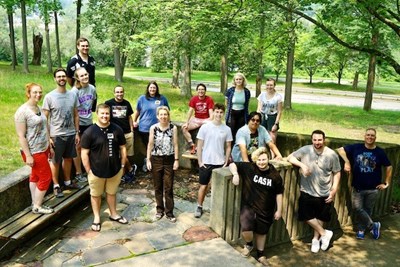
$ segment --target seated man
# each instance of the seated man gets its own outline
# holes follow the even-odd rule
[[[240,128],[237,133],[235,143],[232,150],[232,157],[235,162],[242,161],[247,162],[251,162],[251,156],[252,152],[261,147],[268,147],[275,156],[275,160],[281,160],[282,156],[277,147],[272,140],[266,129],[260,125],[261,119],[261,114],[254,111],[249,114],[248,124]]]
[[[212,112],[214,106],[214,102],[212,98],[206,95],[206,86],[201,83],[197,85],[196,90],[199,95],[192,97],[189,103],[189,109],[187,118],[187,122],[182,125],[182,131],[184,136],[188,143],[188,147],[191,154],[196,154],[196,147],[193,141],[191,136],[190,131],[200,128],[204,123],[212,119]],[[192,116],[194,111],[194,118]]]

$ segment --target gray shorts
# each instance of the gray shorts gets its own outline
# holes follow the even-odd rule
[[[77,156],[75,144],[75,133],[74,135],[66,136],[61,136],[51,137],[53,141],[54,145],[54,155],[52,159],[52,163],[56,164],[60,163],[63,158],[73,158]]]

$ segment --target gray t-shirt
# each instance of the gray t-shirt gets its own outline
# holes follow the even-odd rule
[[[311,175],[309,176],[305,176],[300,172],[301,177],[300,182],[300,190],[306,193],[315,197],[325,197],[329,196],[330,190],[332,186],[332,182],[333,175],[341,170],[339,158],[335,151],[327,147],[326,146],[321,154],[317,154],[313,146],[312,145],[308,145],[302,147],[293,153],[293,156],[299,160],[306,165],[310,169]]]
[[[204,141],[203,145],[202,154],[202,161],[204,164],[221,165],[225,164],[225,143],[233,140],[231,130],[228,126],[224,124],[216,125],[212,121],[202,125],[197,135],[197,139],[200,139]]]
[[[56,89],[45,95],[43,103],[43,109],[49,111],[50,137],[61,136],[66,136],[75,135],[76,131],[74,123],[74,111],[79,104],[76,94],[69,91],[62,93],[57,92]]]
[[[46,151],[49,146],[49,139],[47,131],[47,123],[46,116],[41,111],[39,114],[35,114],[25,103],[17,109],[16,114],[15,112],[14,118],[16,123],[24,123],[26,126],[26,132],[25,137],[28,143],[28,146],[31,154],[34,154]]]
[[[84,126],[89,126],[93,124],[92,113],[92,107],[94,102],[97,97],[96,90],[94,86],[90,84],[86,87],[78,89],[74,86],[70,91],[76,94],[78,99],[78,107],[79,121],[79,125]]]

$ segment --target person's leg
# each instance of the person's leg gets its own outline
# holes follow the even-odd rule
[[[78,144],[76,144],[76,148],[77,156],[73,158],[74,168],[75,166],[75,172],[76,176],[82,174],[82,169],[81,164],[82,166],[81,157],[81,148],[80,143]]]
[[[165,158],[164,159],[164,187],[165,207],[165,211],[166,215],[170,217],[174,217],[173,211],[174,209],[174,198],[173,193],[174,173],[173,166],[174,162],[174,158],[173,156],[169,156]]]
[[[59,186],[58,177],[59,175],[60,163],[55,163],[51,162],[50,165],[52,176],[52,182],[53,180],[54,187]]]
[[[323,227],[323,222],[315,218],[314,219],[308,220],[305,222],[313,228],[314,232],[314,237],[315,239],[319,239],[321,236],[325,235],[325,229]]]
[[[201,208],[202,207],[207,191],[208,193],[209,185],[200,185],[200,187],[198,193],[198,204]]]
[[[355,214],[357,225],[357,230],[360,231],[364,231],[369,227],[371,226],[373,222],[371,218],[370,219],[370,215],[367,211],[364,206],[365,200],[365,196],[367,195],[364,190],[359,191],[353,188],[352,195],[352,204]]]
[[[118,215],[116,207],[116,196],[115,194],[113,195],[107,193],[106,195],[106,199],[108,207],[110,211],[110,216],[111,218],[115,218],[119,216]]]
[[[64,182],[72,181],[71,180],[71,176],[72,162],[72,158],[64,158],[63,162],[63,166]]]
[[[163,195],[164,181],[163,177],[164,175],[164,170],[163,161],[162,157],[156,157],[152,156],[150,160],[151,160],[152,166],[152,170],[151,170],[153,178],[153,183],[155,192],[156,206],[156,212],[159,213],[163,214],[165,210],[164,203]]]
[[[36,204],[35,201],[36,200],[35,196],[37,185],[36,187],[36,182],[29,182],[29,187],[31,195],[31,202],[34,206]]]
[[[94,217],[93,222],[94,223],[100,223],[100,214],[101,200],[101,196],[91,196],[91,204]]]
[[[255,236],[256,244],[256,248],[258,252],[260,252],[261,255],[257,255],[259,259],[262,255],[263,250],[264,251],[266,239],[267,235],[265,234],[257,234],[256,232]]]
[[[37,186],[35,189],[35,194],[34,198],[35,196],[34,202],[33,202],[36,207],[40,207],[42,206],[44,197],[47,191],[48,190],[42,190],[44,191],[40,190]]]

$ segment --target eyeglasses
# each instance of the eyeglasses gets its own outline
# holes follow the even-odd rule
[[[256,123],[260,123],[260,120],[258,119],[253,119],[255,118],[251,119],[251,121]]]

